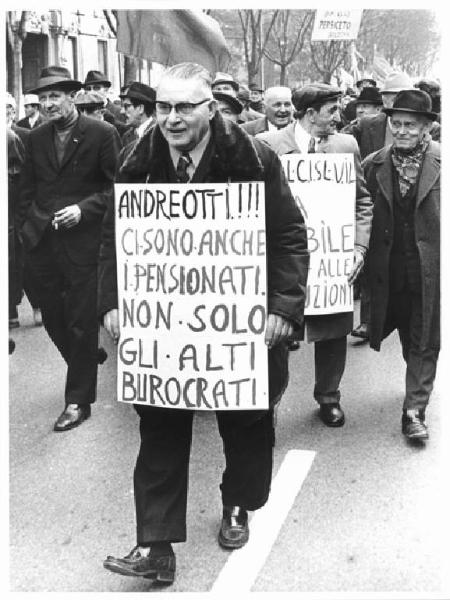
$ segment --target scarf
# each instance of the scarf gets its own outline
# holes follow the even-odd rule
[[[392,150],[392,162],[398,174],[400,193],[403,198],[411,188],[415,185],[424,156],[425,153],[428,147],[428,141],[424,139],[411,151],[405,152],[393,147]]]

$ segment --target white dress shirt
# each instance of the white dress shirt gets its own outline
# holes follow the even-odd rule
[[[302,126],[297,120],[294,126],[294,131],[295,141],[301,153],[308,153],[309,144],[312,137]],[[315,143],[316,153],[321,138],[315,137]]]
[[[191,158],[191,163],[187,166],[187,171],[190,180],[191,180],[200,162],[209,141],[211,136],[210,130],[208,130],[207,134],[204,136],[197,146],[188,152],[188,153]],[[178,163],[180,157],[183,153],[174,148],[169,145],[169,150],[170,154],[175,170],[176,170]]]

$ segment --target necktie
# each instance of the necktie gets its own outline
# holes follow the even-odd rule
[[[316,141],[314,137],[311,137],[309,141],[308,148],[308,153],[315,153],[315,147]]]
[[[177,178],[180,183],[187,183],[190,179],[189,175],[187,171],[188,167],[192,162],[191,156],[187,153],[183,153],[180,157],[177,164],[176,171]]]

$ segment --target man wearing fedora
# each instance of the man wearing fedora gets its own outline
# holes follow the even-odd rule
[[[356,126],[363,117],[373,117],[379,114],[383,105],[382,97],[378,88],[369,86],[363,88],[359,96],[355,100],[355,119],[341,130],[342,133],[352,133],[352,128]]]
[[[124,116],[121,111],[120,107],[111,102],[109,95],[109,91],[111,87],[111,83],[102,72],[95,70],[90,70],[87,74],[84,82],[82,86],[86,92],[95,92],[100,94],[104,99],[104,112],[103,116],[104,120],[115,126],[118,131],[120,136],[122,136],[126,129]]]
[[[387,118],[385,113],[381,111],[374,119],[370,116],[361,118],[358,123],[354,124],[349,132],[356,138],[360,151],[362,160],[369,154],[380,149],[385,146],[391,144],[393,140],[390,129],[387,125]],[[410,90],[414,89],[412,82],[408,75],[403,72],[392,72],[385,80],[380,90],[383,106],[387,108],[391,107],[395,97],[398,92],[404,90]]]
[[[154,125],[155,121],[154,115],[155,107],[156,93],[153,88],[140,82],[135,81],[123,87],[120,96],[122,103],[122,113],[125,119],[127,129],[122,136],[122,142],[124,147],[124,151],[141,138],[147,130]]]
[[[292,101],[296,111],[296,121],[278,131],[259,134],[255,138],[265,141],[280,155],[292,153],[350,153],[354,155],[356,182],[355,215],[355,239],[354,264],[348,279],[351,285],[362,269],[369,242],[372,214],[372,202],[364,181],[357,144],[353,137],[346,134],[336,133],[336,126],[340,119],[339,102],[341,92],[339,88],[323,83],[314,83],[294,91]],[[319,405],[319,415],[323,423],[330,427],[339,427],[345,424],[345,416],[340,404],[340,382],[345,369],[347,345],[346,337],[353,327],[353,313],[348,312],[334,314],[305,317],[307,341],[315,343],[315,378],[314,397]]]
[[[402,419],[402,432],[409,440],[423,440],[429,438],[424,416],[435,378],[440,345],[440,145],[430,139],[429,132],[436,115],[431,109],[431,100],[428,94],[418,89],[399,92],[390,108],[382,109],[388,118],[393,142],[365,159],[363,166],[368,188],[374,203],[372,230],[367,260],[371,301],[370,346],[379,351],[382,342],[394,329],[398,330],[406,367],[406,385]]]
[[[244,107],[238,98],[223,92],[213,92],[213,96],[217,103],[217,109],[221,114],[223,118],[231,121],[235,123],[239,123],[240,116]]]
[[[24,103],[25,117],[17,122],[18,126],[28,129],[32,129],[41,125],[45,120],[40,111],[40,105],[38,96],[35,94],[25,94],[24,97]]]
[[[78,425],[90,416],[91,406],[96,397],[97,363],[99,359],[98,345],[97,296],[97,267],[102,219],[108,203],[113,202],[113,186],[120,144],[116,129],[108,123],[97,121],[77,112],[74,102],[75,93],[81,88],[81,82],[72,79],[69,70],[59,66],[49,66],[42,70],[37,86],[31,93],[38,94],[40,103],[48,121],[39,127],[31,130],[26,142],[24,166],[21,176],[20,189],[22,236],[29,263],[35,277],[35,282],[45,328],[67,364],[65,392],[65,408],[54,424],[54,431],[66,431]]]

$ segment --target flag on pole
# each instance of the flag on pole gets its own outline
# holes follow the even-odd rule
[[[156,62],[168,66],[188,61],[200,64],[213,73],[227,70],[231,57],[225,39],[218,23],[211,17],[198,10],[118,10],[117,50],[124,54]]]
[[[380,54],[375,51],[372,66],[372,77],[380,84],[384,82],[386,78],[393,70],[393,69],[389,62]]]

